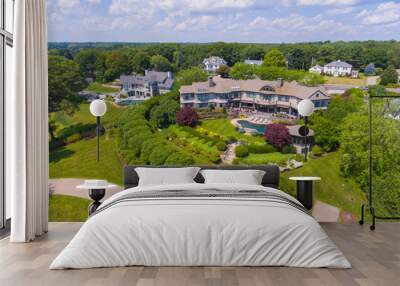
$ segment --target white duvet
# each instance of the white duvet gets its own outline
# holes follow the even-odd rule
[[[88,219],[68,245],[51,264],[50,269],[106,267],[135,265],[156,266],[280,266],[350,268],[350,264],[320,226],[312,217],[289,205],[257,199],[235,198],[188,198],[182,199],[170,198],[126,201],[114,205]],[[278,190],[261,186],[230,184],[183,184],[177,185],[138,187],[120,192],[106,200],[101,206],[102,208],[117,198],[131,192],[174,190],[201,190],[205,188],[214,188],[230,190],[264,190],[283,195],[296,201],[291,197]]]

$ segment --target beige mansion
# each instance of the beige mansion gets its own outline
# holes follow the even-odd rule
[[[326,109],[328,105],[330,97],[327,91],[321,87],[311,87],[303,86],[295,82],[286,82],[281,79],[274,81],[267,81],[258,79],[244,80],[239,80],[227,79],[216,76],[210,78],[205,82],[196,82],[189,86],[183,86],[179,89],[181,106],[189,106],[195,108],[207,108],[211,106],[219,107],[244,109],[276,114],[277,113],[283,113],[288,115],[297,116],[297,108],[298,102],[304,99],[309,99],[313,101],[316,109]]]

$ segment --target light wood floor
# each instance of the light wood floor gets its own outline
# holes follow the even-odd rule
[[[218,285],[235,286],[290,285],[380,285],[385,286],[400,285],[400,223],[379,223],[375,232],[369,231],[368,226],[350,225],[345,225],[334,223],[323,224],[324,228],[354,266],[351,270],[328,269],[306,269],[278,267],[135,267],[100,269],[51,271],[47,269],[51,262],[77,231],[81,225],[80,223],[51,223],[49,233],[41,239],[29,244],[10,244],[7,238],[0,241],[0,286],[35,285],[69,286],[82,285],[128,285],[145,286],[162,285],[171,286],[190,285],[209,286]]]

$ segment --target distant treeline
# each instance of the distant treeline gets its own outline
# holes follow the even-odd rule
[[[245,59],[262,59],[266,52],[274,48],[279,49],[286,57],[289,69],[308,69],[312,64],[324,64],[339,59],[350,63],[356,68],[361,70],[370,63],[374,63],[377,68],[385,68],[390,65],[400,67],[400,42],[394,41],[365,41],[343,42],[339,42],[320,42],[288,44],[258,44],[236,43],[226,43],[222,42],[198,44],[194,43],[49,43],[49,50],[59,50],[72,57],[82,49],[96,49],[105,51],[120,50],[130,50],[143,51],[147,53],[151,56],[156,55],[160,55],[166,58],[179,69],[186,69],[200,64],[205,57],[213,55],[222,57],[227,61],[230,66]]]

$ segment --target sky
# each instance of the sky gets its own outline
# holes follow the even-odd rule
[[[218,41],[235,42],[269,43],[322,41],[381,40],[400,40],[400,1],[353,0],[195,0],[47,0],[49,41],[54,42],[214,42]]]

